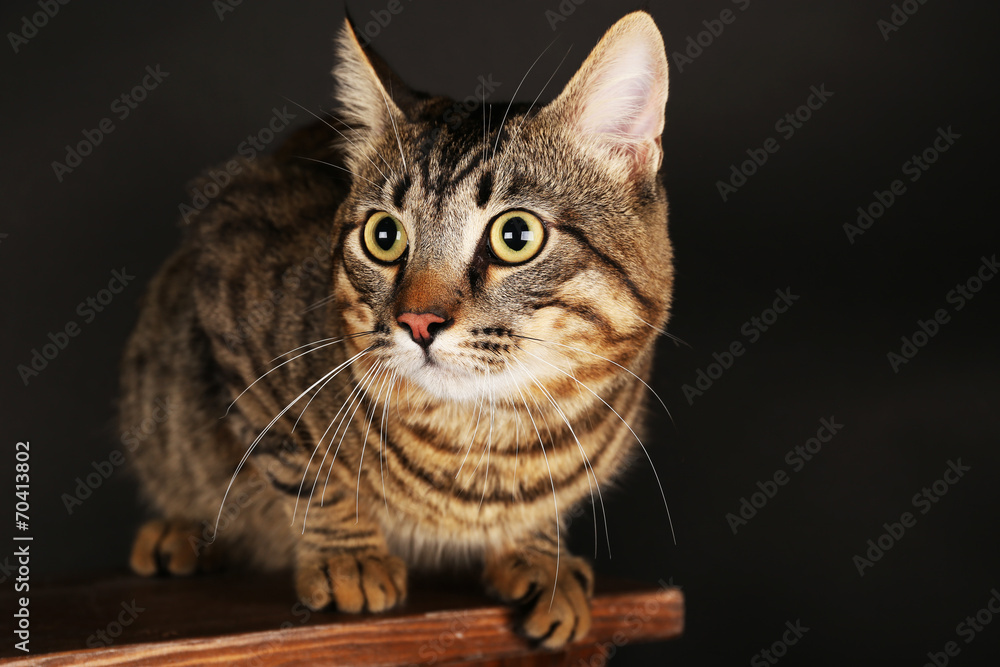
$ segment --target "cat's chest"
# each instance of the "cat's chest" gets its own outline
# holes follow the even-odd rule
[[[375,506],[370,510],[383,526],[390,541],[399,541],[410,549],[431,547],[474,551],[492,543],[499,544],[539,530],[555,533],[558,517],[582,503],[601,503],[601,488],[621,466],[616,447],[617,433],[602,431],[603,421],[590,424],[579,424],[579,433],[551,428],[547,431],[520,428],[498,432],[496,422],[491,433],[489,424],[469,425],[464,438],[444,437],[429,429],[385,428],[367,444],[372,446],[361,465],[367,494]]]

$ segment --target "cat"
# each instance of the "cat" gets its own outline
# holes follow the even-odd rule
[[[130,457],[145,499],[159,517],[139,527],[130,558],[134,572],[184,574],[231,564],[263,570],[292,569],[297,596],[311,609],[378,612],[398,606],[407,598],[407,568],[461,562],[481,564],[486,591],[521,610],[519,630],[540,645],[555,649],[588,633],[593,580],[591,565],[566,551],[565,516],[570,509],[593,502],[635,455],[656,338],[668,320],[673,278],[666,195],[660,174],[668,69],[662,37],[649,14],[636,11],[612,26],[560,94],[549,105],[501,104],[457,124],[444,121],[453,100],[411,92],[357,36],[348,19],[338,34],[334,113],[290,137],[273,155],[230,163],[233,179],[184,229],[184,239],[151,282],[122,361],[121,423],[141,423],[164,400],[171,416]]]

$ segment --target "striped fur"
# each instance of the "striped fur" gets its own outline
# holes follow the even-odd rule
[[[409,93],[376,57],[361,48],[348,24],[340,35],[337,114],[297,133],[276,155],[241,164],[243,172],[189,225],[183,243],[153,282],[123,361],[122,424],[127,427],[149,418],[159,398],[173,407],[167,421],[134,451],[131,460],[149,504],[164,517],[142,528],[131,558],[136,571],[185,573],[220,561],[267,569],[294,567],[299,596],[313,608],[380,611],[405,600],[406,564],[432,566],[451,561],[483,563],[487,588],[503,599],[528,605],[522,629],[549,647],[587,633],[590,566],[565,552],[561,515],[582,503],[594,503],[634,454],[656,334],[666,324],[673,281],[665,193],[659,177],[667,68],[662,43],[650,16],[636,12],[613,26],[557,100],[543,107],[498,105],[484,122],[445,123],[452,101]],[[511,209],[530,211],[545,224],[545,243],[537,256],[520,265],[499,264],[487,246],[490,222]],[[410,242],[401,261],[378,263],[363,249],[363,225],[376,210],[400,220]],[[396,317],[403,313],[441,313],[446,322],[425,352]]]

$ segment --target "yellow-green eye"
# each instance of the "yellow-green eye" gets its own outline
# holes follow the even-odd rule
[[[498,259],[506,263],[513,264],[523,263],[536,255],[543,245],[545,234],[544,228],[541,221],[534,215],[525,211],[509,211],[496,219],[492,224],[490,231],[490,241],[491,249]]]
[[[368,219],[364,231],[364,241],[367,249],[375,259],[384,262],[394,262],[402,256],[407,246],[407,236],[401,222],[386,212],[377,212]]]

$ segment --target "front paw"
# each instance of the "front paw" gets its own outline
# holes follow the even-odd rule
[[[313,555],[298,564],[295,574],[296,591],[301,601],[314,611],[331,607],[341,612],[353,613],[385,611],[403,603],[406,597],[406,565],[400,558],[386,552],[347,552]]]
[[[584,559],[564,554],[557,563],[555,556],[528,551],[508,554],[487,564],[484,573],[487,590],[503,601],[523,607],[524,615],[518,626],[527,637],[550,649],[557,649],[574,640],[585,636],[589,631],[591,623],[589,600],[593,592],[593,576],[591,566]]]

